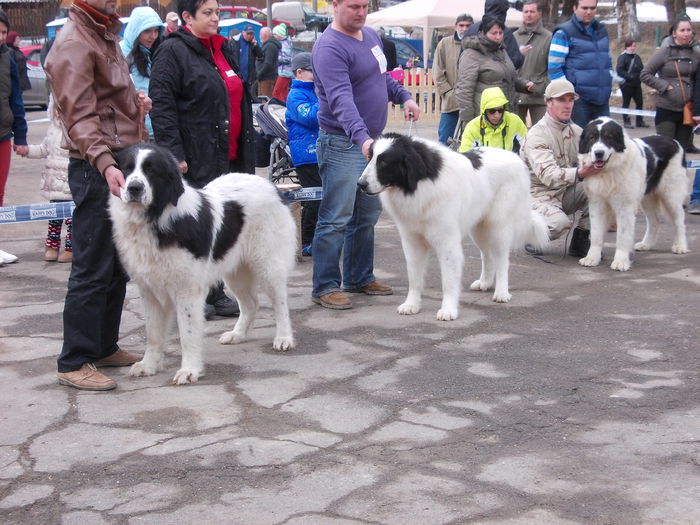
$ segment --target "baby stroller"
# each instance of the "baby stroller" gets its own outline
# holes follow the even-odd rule
[[[280,99],[272,98],[258,106],[254,113],[260,132],[260,136],[257,145],[258,151],[262,157],[266,147],[269,152],[269,159],[258,159],[257,166],[262,167],[267,166],[270,181],[276,184],[285,182],[290,183],[298,183],[288,143],[288,134],[285,122],[286,105]]]

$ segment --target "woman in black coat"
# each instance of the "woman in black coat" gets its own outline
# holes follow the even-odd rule
[[[149,90],[153,105],[150,115],[156,143],[170,149],[177,159],[186,180],[195,187],[202,187],[221,175],[230,172],[255,173],[254,132],[252,122],[252,104],[249,87],[241,78],[235,56],[228,40],[218,34],[219,10],[217,0],[180,0],[178,4],[178,13],[185,26],[167,36],[157,49],[153,60]],[[210,289],[204,314],[207,318],[213,315],[233,316],[239,313],[238,303],[224,294],[222,282]]]
[[[228,40],[218,34],[218,3],[214,0],[185,0],[178,3],[179,14],[185,25],[177,31],[169,34],[160,45],[154,56],[149,91],[154,106],[150,114],[156,143],[169,148],[179,162],[185,178],[195,187],[202,187],[220,175],[231,171],[254,173],[254,136],[251,101],[248,87],[240,77],[236,57]]]

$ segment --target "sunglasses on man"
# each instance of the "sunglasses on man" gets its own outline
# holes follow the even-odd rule
[[[498,113],[503,114],[504,112],[504,108],[502,107],[498,108],[491,108],[486,110],[486,113],[490,115],[492,115]]]

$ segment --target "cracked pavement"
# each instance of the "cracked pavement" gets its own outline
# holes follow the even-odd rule
[[[20,262],[0,268],[0,522],[11,524],[173,524],[200,522],[215,524],[579,524],[700,523],[700,370],[698,314],[700,305],[700,216],[686,215],[691,254],[671,255],[670,225],[664,225],[660,250],[635,255],[631,272],[613,272],[606,264],[590,269],[563,255],[563,241],[556,241],[542,260],[518,252],[511,257],[511,303],[494,304],[487,293],[462,291],[460,318],[452,322],[435,321],[440,298],[439,270],[433,257],[428,274],[422,312],[410,317],[395,313],[408,285],[396,226],[384,214],[377,228],[376,274],[396,290],[393,296],[352,296],[354,309],[339,313],[310,303],[310,260],[298,263],[289,282],[291,314],[298,345],[292,352],[272,351],[273,319],[265,297],[250,340],[238,346],[220,346],[216,339],[233,322],[222,317],[206,323],[206,374],[197,384],[177,387],[170,383],[179,362],[178,340],[170,338],[165,370],[149,378],[130,378],[124,369],[108,369],[119,389],[105,393],[81,392],[57,385],[54,364],[61,345],[61,315],[69,267],[42,261],[46,223],[0,225],[0,247],[19,256]],[[7,189],[6,204],[41,202],[38,187],[42,161],[14,158]],[[134,285],[129,285],[123,318],[121,346],[140,353],[144,346],[143,304]],[[467,241],[464,283],[469,283],[479,271],[478,251]],[[32,122],[29,141],[40,142],[46,125]],[[605,262],[611,262],[613,234],[606,235]]]

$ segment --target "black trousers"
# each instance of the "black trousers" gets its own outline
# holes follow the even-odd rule
[[[318,216],[318,212],[320,205],[320,201],[302,201],[301,237],[302,247],[312,244]],[[304,164],[306,165],[296,166],[295,169],[299,183],[304,187],[321,187],[322,183],[319,173],[318,164]]]
[[[112,238],[112,228],[108,213],[108,201],[110,193],[105,179],[84,160],[70,159],[68,170],[69,185],[76,205],[73,214],[73,262],[68,282],[63,315],[64,333],[63,348],[58,360],[58,372],[67,372],[79,369],[85,363],[91,363],[113,354],[118,348],[119,327],[128,278],[120,262]]]
[[[643,94],[641,85],[631,86],[626,86],[626,85],[621,88],[623,100],[622,105],[623,108],[629,108],[631,100],[634,100],[636,109],[643,110]],[[636,116],[636,123],[639,127],[643,122],[643,116]],[[630,122],[630,115],[623,115],[624,122]]]

